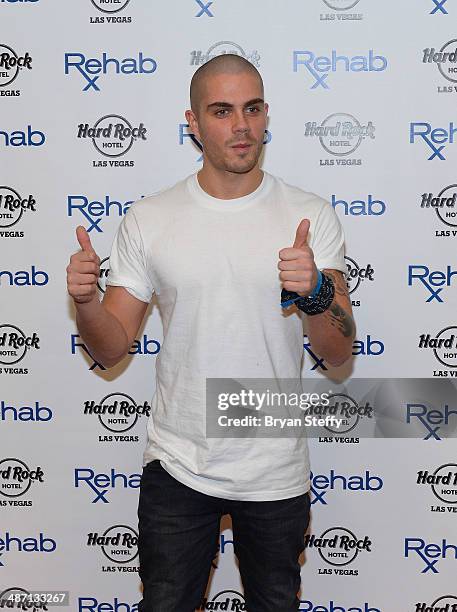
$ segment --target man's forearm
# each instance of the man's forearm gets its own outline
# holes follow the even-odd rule
[[[351,356],[353,343],[355,336],[355,324],[352,315],[352,309],[347,294],[347,289],[343,283],[345,282],[341,275],[334,274],[328,270],[324,270],[325,274],[332,277],[335,288],[335,295],[331,305],[325,312],[307,317],[308,334],[312,348],[319,356],[324,358],[331,365],[335,367],[341,365]]]
[[[121,360],[129,350],[127,334],[119,321],[116,317],[103,307],[103,304],[99,302],[98,298],[94,298],[91,302],[82,304],[76,303],[76,321],[79,332],[91,355],[96,361],[108,368],[113,366]]]

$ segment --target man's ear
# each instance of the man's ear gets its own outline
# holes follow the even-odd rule
[[[195,135],[195,136],[200,142],[200,136],[198,126],[198,121],[195,114],[192,110],[186,110],[185,112],[185,116],[191,132]]]

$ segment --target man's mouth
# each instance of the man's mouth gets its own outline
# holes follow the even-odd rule
[[[243,150],[248,148],[253,145],[249,144],[251,143],[238,143],[234,145],[232,145],[232,148]]]

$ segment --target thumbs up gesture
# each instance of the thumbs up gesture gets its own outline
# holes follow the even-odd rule
[[[283,288],[287,291],[295,292],[302,297],[308,296],[316,286],[318,278],[318,272],[314,260],[313,250],[307,244],[310,222],[308,219],[302,219],[297,228],[294,242],[292,247],[287,247],[280,250],[279,255],[278,269],[280,270],[279,277],[282,283]]]
[[[87,303],[93,300],[96,295],[96,285],[99,277],[100,269],[100,260],[92,246],[89,235],[84,227],[78,226],[76,230],[76,234],[81,250],[71,256],[69,264],[66,269],[67,273],[67,288],[70,295],[76,303]]]

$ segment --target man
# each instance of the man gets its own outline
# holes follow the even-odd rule
[[[113,244],[107,290],[100,305],[96,290],[99,260],[83,227],[76,229],[81,251],[72,256],[68,269],[68,289],[75,302],[78,329],[95,360],[110,368],[126,355],[139,328],[152,294],[156,294],[164,328],[163,344],[156,363],[156,387],[148,433],[139,501],[140,573],[144,589],[140,612],[190,612],[200,605],[218,543],[220,517],[229,512],[232,518],[234,544],[249,612],[289,612],[299,607],[300,567],[298,562],[309,518],[309,462],[305,438],[213,439],[205,436],[205,383],[207,378],[299,378],[303,351],[303,317],[313,349],[331,364],[340,365],[350,356],[355,330],[345,281],[342,231],[332,207],[324,200],[283,183],[259,168],[268,111],[260,75],[249,62],[235,55],[218,56],[196,70],[191,83],[191,110],[186,111],[186,119],[203,148],[203,169],[167,190],[135,203],[122,221]],[[289,309],[280,308],[281,288],[283,301],[296,300]]]

